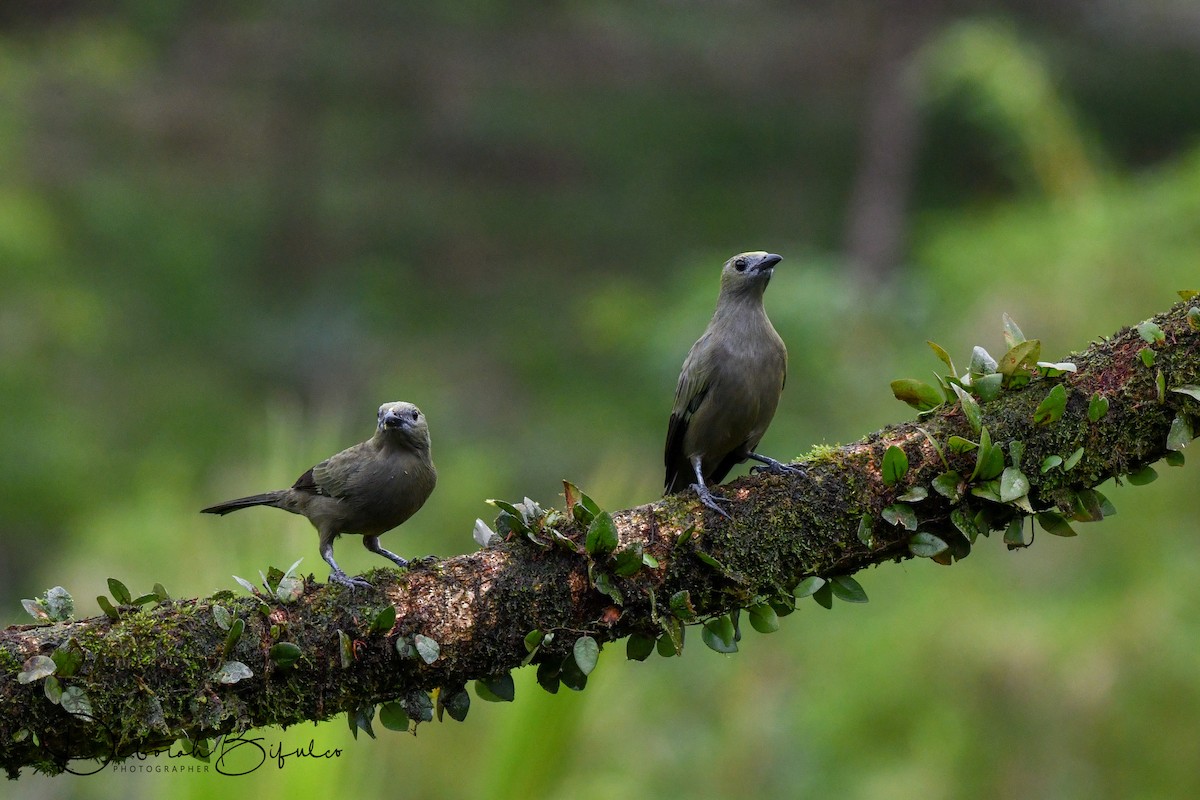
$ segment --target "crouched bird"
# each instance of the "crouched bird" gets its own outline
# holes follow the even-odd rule
[[[223,514],[254,506],[276,507],[306,517],[318,531],[320,554],[331,568],[330,581],[353,587],[370,587],[366,580],[348,577],[333,558],[333,541],[341,534],[362,534],[364,547],[405,568],[409,561],[382,547],[379,541],[380,535],[402,524],[420,509],[435,488],[437,474],[431,458],[429,430],[425,417],[415,405],[405,402],[389,402],[379,407],[376,433],[369,439],[344,450],[310,468],[289,488],[235,499],[203,509],[201,513]]]
[[[717,308],[703,335],[693,344],[682,366],[669,423],[665,447],[665,494],[677,493],[691,486],[705,505],[724,516],[730,516],[709,491],[708,484],[719,484],[734,466],[749,459],[763,463],[771,471],[801,471],[755,452],[775,413],[786,379],[787,353],[785,345],[768,318],[763,305],[764,293],[781,256],[756,250],[736,255],[723,264]]]

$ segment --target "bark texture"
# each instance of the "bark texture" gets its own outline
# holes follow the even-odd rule
[[[916,486],[927,489],[927,498],[910,502],[920,530],[943,538],[960,557],[970,549],[955,519],[972,518],[997,529],[1021,514],[1016,506],[973,495],[968,484],[957,503],[930,488],[934,478],[952,469],[969,478],[978,453],[954,454],[947,445],[951,435],[979,441],[958,402],[918,420],[886,428],[850,445],[813,451],[800,475],[759,474],[737,480],[717,490],[730,500],[731,521],[706,511],[690,492],[613,514],[621,549],[639,543],[658,565],[618,578],[608,557],[591,558],[584,549],[585,531],[567,513],[538,525],[540,544],[521,534],[471,554],[367,575],[376,588],[359,592],[307,582],[303,596],[288,604],[232,593],[121,609],[118,621],[104,616],[47,625],[15,626],[0,632],[0,763],[12,778],[27,766],[54,773],[80,758],[118,759],[161,749],[182,738],[194,741],[255,727],[319,720],[397,698],[415,713],[424,694],[439,688],[448,697],[470,680],[504,675],[527,659],[525,636],[535,629],[556,634],[533,660],[557,662],[567,658],[576,639],[586,633],[602,644],[636,633],[656,637],[678,623],[668,600],[684,590],[699,620],[769,598],[787,596],[802,578],[847,576],[869,565],[910,557],[911,530],[885,520],[884,510]],[[1079,369],[1060,378],[1037,378],[982,405],[982,420],[995,444],[1024,443],[1020,465],[1030,482],[1028,499],[1034,509],[1056,508],[1064,517],[1087,517],[1088,489],[1164,457],[1172,425],[1200,423],[1200,401],[1172,389],[1200,383],[1200,336],[1187,318],[1200,301],[1194,298],[1155,318],[1166,339],[1151,345],[1132,327],[1068,357]],[[49,654],[72,639],[83,660],[75,673],[58,678],[62,687],[83,689],[92,714],[73,714],[47,699],[43,679],[21,684],[16,677],[30,657]],[[431,663],[397,654],[396,639],[417,634],[437,641],[441,654]],[[245,632],[227,657],[222,651],[226,636],[211,611],[218,603],[245,621]],[[1034,410],[1058,384],[1066,388],[1066,411],[1055,423],[1035,424]],[[911,467],[897,485],[885,484],[880,467],[889,445],[904,449]],[[233,684],[221,684],[214,675],[226,658],[244,662],[254,674]],[[276,666],[268,652],[279,641],[297,645],[302,657],[291,667]],[[397,621],[389,632],[370,631],[370,624],[385,605],[395,606]],[[1084,454],[1070,470],[1037,468],[1052,454],[1067,458],[1081,447]],[[1087,411],[1093,394],[1108,400],[1107,414],[1091,421]],[[594,588],[598,573],[607,573],[622,602]],[[1150,367],[1138,353],[1147,347],[1156,355]],[[859,529],[866,514],[871,536]]]

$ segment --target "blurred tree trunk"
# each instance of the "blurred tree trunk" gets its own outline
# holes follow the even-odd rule
[[[533,659],[543,686],[582,688],[599,645],[631,635],[631,653],[676,653],[688,624],[703,623],[703,641],[725,652],[736,648],[734,612],[745,607],[755,628],[770,629],[793,602],[800,581],[821,601],[867,599],[850,575],[864,567],[924,554],[947,564],[967,556],[978,535],[1002,529],[1009,547],[1025,547],[1031,511],[1048,532],[1071,536],[1070,521],[1097,521],[1111,510],[1094,485],[1126,475],[1139,484],[1151,477],[1147,465],[1188,445],[1200,415],[1200,298],[1194,298],[1136,328],[1127,328],[1069,358],[1077,370],[1006,389],[986,404],[960,400],[806,460],[803,475],[752,475],[719,488],[730,503],[732,520],[706,512],[690,492],[612,514],[585,526],[589,510],[568,492],[574,511],[511,510],[501,515],[509,540],[445,561],[369,573],[373,591],[307,585],[295,602],[223,592],[208,598],[161,602],[150,611],[125,603],[115,621],[105,617],[10,628],[0,633],[0,763],[13,777],[26,765],[55,773],[77,758],[118,759],[266,725],[288,725],[347,712],[360,727],[368,725],[379,702],[394,701],[416,720],[443,708],[462,716],[469,680],[497,678]],[[240,638],[229,637],[225,612],[246,625]],[[951,444],[955,437],[979,443],[974,450]],[[502,678],[491,686],[502,696],[509,685]],[[244,664],[241,678],[228,664]]]
[[[866,90],[864,117],[861,124],[858,166],[847,211],[845,252],[857,283],[863,289],[887,283],[904,257],[907,237],[909,204],[921,130],[918,77],[914,62],[923,42],[940,21],[939,1],[904,4],[887,3],[883,13]]]

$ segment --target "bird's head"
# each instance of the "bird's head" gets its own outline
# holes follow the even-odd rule
[[[737,294],[755,293],[760,296],[765,289],[773,273],[774,267],[783,259],[779,255],[762,251],[752,251],[739,254],[729,259],[723,266],[721,280],[722,293]]]
[[[418,407],[408,402],[399,401],[382,404],[378,412],[377,435],[405,442],[412,446],[429,447],[429,431],[425,417]]]

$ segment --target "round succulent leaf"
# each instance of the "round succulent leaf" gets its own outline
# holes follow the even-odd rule
[[[585,635],[579,637],[574,643],[572,652],[575,664],[585,676],[589,675],[595,668],[598,660],[599,646],[596,640],[592,636]]]
[[[496,677],[476,680],[474,685],[476,693],[482,700],[489,702],[513,702],[515,695],[515,687],[511,673]]]
[[[649,636],[640,633],[630,634],[627,640],[626,649],[626,655],[628,660],[643,661],[647,659],[654,651],[656,640]]]
[[[398,702],[387,702],[380,706],[378,718],[383,727],[393,731],[408,732],[410,721],[407,712],[402,704]]]
[[[272,646],[269,651],[269,656],[274,664],[282,668],[286,668],[290,667],[298,661],[302,656],[302,652],[299,646],[291,642],[279,642]]]
[[[42,655],[35,655],[26,660],[17,676],[18,683],[27,684],[53,675],[57,666],[51,657]]]
[[[750,623],[753,629],[760,633],[766,634],[778,631],[780,627],[778,615],[772,606],[766,603],[759,603],[748,608],[748,615]]]
[[[738,646],[735,640],[735,630],[732,622],[728,616],[724,616],[709,620],[703,623],[701,632],[704,643],[710,648],[717,652],[727,654],[737,652]]]
[[[868,603],[868,597],[860,583],[850,576],[844,575],[832,578],[830,585],[833,593],[838,599],[852,603]]]
[[[924,532],[917,532],[908,539],[908,549],[914,556],[924,558],[932,558],[947,551],[950,547],[946,542],[932,533]]]
[[[909,468],[909,462],[906,454],[903,449],[895,445],[889,445],[885,452],[882,463],[882,477],[885,484],[890,486],[895,484],[904,477]]]
[[[890,383],[891,390],[896,398],[921,412],[928,411],[938,407],[944,403],[944,394],[939,389],[919,380],[906,378],[894,380]]]

